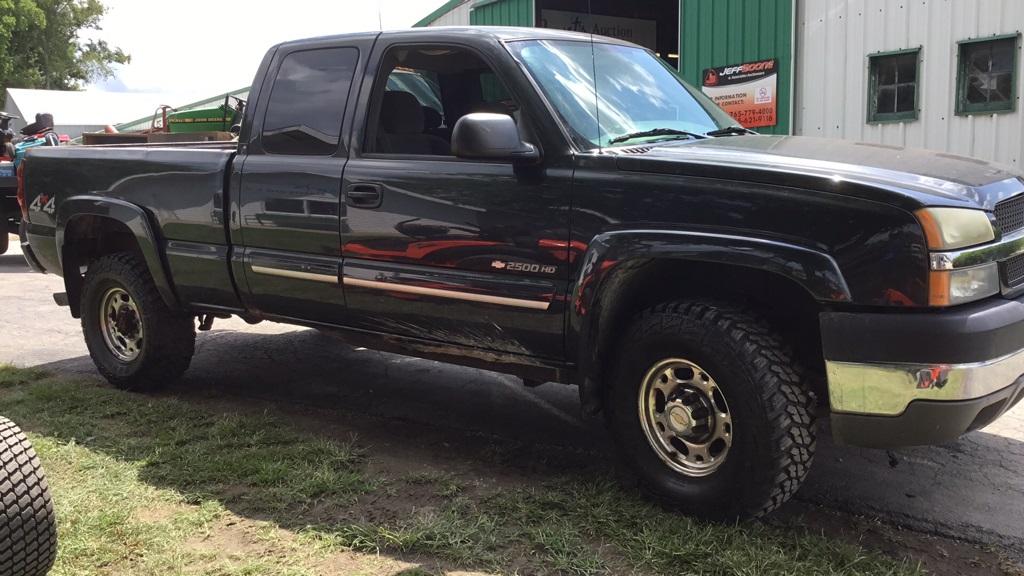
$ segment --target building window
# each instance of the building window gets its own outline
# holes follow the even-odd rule
[[[868,123],[915,120],[918,118],[917,96],[920,47],[915,49],[869,55]]]
[[[959,43],[959,56],[957,102],[957,114],[962,115],[1014,111],[1016,103],[1016,58],[1019,35],[1013,35],[979,40],[972,40]]]

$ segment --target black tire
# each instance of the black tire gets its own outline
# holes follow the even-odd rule
[[[605,413],[627,474],[652,496],[685,513],[707,519],[726,520],[761,516],[775,509],[791,498],[808,474],[815,449],[814,397],[800,382],[800,371],[780,338],[756,316],[736,306],[709,301],[663,303],[638,315],[620,341],[613,377],[606,390]],[[731,445],[718,466],[705,476],[688,475],[669,466],[644,431],[641,388],[652,368],[667,358],[685,358],[704,369],[727,401],[730,418]]]
[[[0,417],[0,576],[41,576],[46,574],[54,562],[57,552],[57,539],[56,518],[47,482],[39,460],[29,441],[16,425],[5,417]]]
[[[9,249],[9,242],[10,240],[7,228],[7,220],[5,215],[0,215],[0,232],[0,255],[5,254]]]
[[[135,391],[148,391],[157,389],[177,380],[188,368],[195,350],[195,322],[191,315],[169,309],[156,289],[146,265],[139,256],[128,253],[119,253],[100,258],[89,265],[81,294],[81,319],[83,332],[90,354],[99,372],[117,388]],[[112,289],[121,289],[129,295],[138,311],[137,320],[141,325],[143,335],[137,356],[128,360],[118,357],[106,341],[101,324],[101,308],[105,294]]]

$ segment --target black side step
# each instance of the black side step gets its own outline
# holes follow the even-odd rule
[[[67,292],[61,292],[59,293],[54,293],[53,298],[55,302],[58,306],[65,307],[69,306],[69,300]]]

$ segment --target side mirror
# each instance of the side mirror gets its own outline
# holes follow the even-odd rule
[[[230,127],[230,133],[235,136],[239,136],[241,131],[241,124],[235,124]]]
[[[461,117],[454,127],[451,143],[452,154],[457,157],[471,159],[506,160],[529,162],[538,160],[540,156],[539,151],[531,144],[523,142],[515,121],[509,115],[492,113],[472,113]]]

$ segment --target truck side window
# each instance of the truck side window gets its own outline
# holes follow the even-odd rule
[[[294,155],[331,155],[338,149],[344,113],[355,68],[358,61],[358,49],[349,47],[302,51],[290,54],[283,60],[274,82],[263,125],[262,144],[266,153]]]
[[[518,109],[504,85],[488,64],[473,52],[465,48],[452,46],[397,46],[388,50],[379,71],[369,119],[369,137],[366,144],[367,152],[385,154],[450,156],[451,132],[458,119],[467,113],[480,112],[506,113],[515,117]]]

